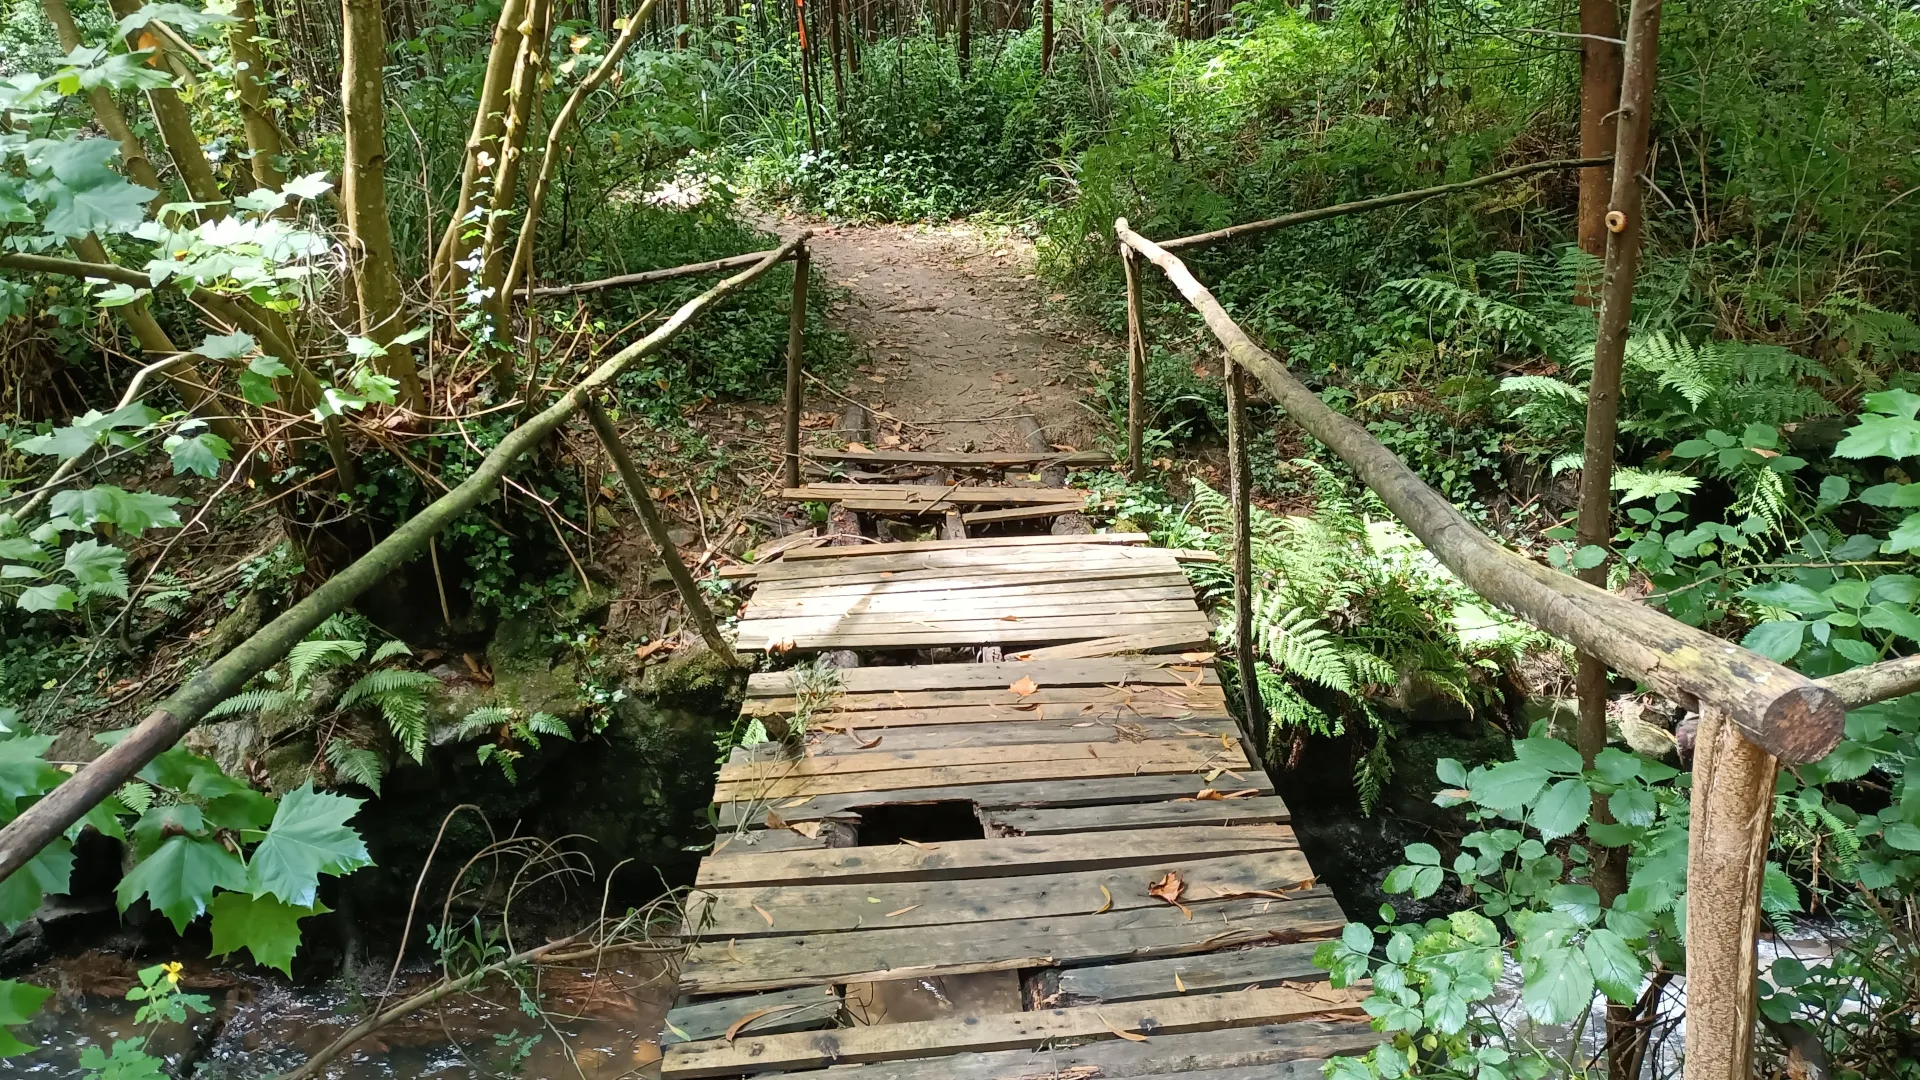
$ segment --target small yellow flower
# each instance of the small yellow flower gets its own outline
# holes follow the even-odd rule
[[[166,978],[170,984],[177,986],[180,980],[183,967],[182,962],[168,962],[163,965]]]

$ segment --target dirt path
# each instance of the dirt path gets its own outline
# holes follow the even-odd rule
[[[832,320],[862,343],[868,356],[844,391],[867,406],[875,418],[874,449],[1026,450],[1018,418],[1032,414],[1052,444],[1088,449],[1102,423],[1081,403],[1095,377],[1088,367],[1092,342],[1047,314],[1056,302],[1034,277],[1032,245],[1018,240],[995,239],[968,227],[815,226],[810,246],[817,280],[845,291],[831,310]],[[808,225],[794,220],[768,223],[785,237]],[[817,386],[809,385],[810,404],[824,408],[827,397]]]

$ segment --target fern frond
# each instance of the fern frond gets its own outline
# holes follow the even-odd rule
[[[1278,609],[1286,599],[1274,593],[1256,600],[1253,613],[1255,646],[1281,671],[1344,693],[1353,693],[1354,687],[1350,672],[1329,631],[1298,607],[1283,611]]]
[[[462,740],[474,737],[510,722],[513,714],[510,709],[499,706],[482,706],[469,711],[458,723],[455,729],[455,737]]]
[[[301,642],[293,646],[287,654],[289,680],[294,686],[302,685],[314,672],[356,661],[364,654],[366,646],[363,641],[351,639],[315,639]]]
[[[378,664],[395,656],[404,655],[412,655],[410,648],[404,642],[397,640],[390,640],[378,646],[368,660],[369,664]]]
[[[1738,486],[1740,493],[1734,504],[1733,509],[1751,514],[1765,522],[1769,531],[1779,531],[1788,516],[1788,492],[1782,475],[1769,468],[1753,468],[1747,472]]]
[[[143,782],[128,781],[122,785],[116,794],[121,803],[135,814],[143,814],[154,805],[155,798],[153,789]]]
[[[232,715],[256,713],[284,708],[294,702],[295,694],[287,689],[257,688],[239,693],[223,700],[207,711],[206,718],[211,719]]]
[[[361,676],[340,697],[338,707],[344,709],[369,701],[376,701],[386,695],[398,693],[413,693],[424,699],[427,688],[437,684],[437,679],[428,673],[399,669],[379,669]]]
[[[325,757],[338,779],[366,787],[379,796],[381,781],[386,771],[384,762],[376,752],[356,746],[344,737],[331,738],[325,749]]]
[[[1623,466],[1616,469],[1612,479],[1612,489],[1622,492],[1619,502],[1624,504],[1665,494],[1691,494],[1699,487],[1700,481],[1696,478],[1668,470],[1644,469]]]
[[[536,712],[529,717],[526,723],[527,730],[534,733],[569,739],[573,737],[567,724],[562,719],[545,712]]]
[[[1294,730],[1303,728],[1311,733],[1326,736],[1337,736],[1344,733],[1343,726],[1311,703],[1289,681],[1263,666],[1259,674],[1259,687],[1268,712],[1272,743],[1291,736]]]
[[[1517,375],[1503,378],[1498,385],[1498,392],[1505,394],[1527,393],[1551,400],[1556,400],[1584,408],[1587,403],[1588,393],[1582,388],[1549,376],[1531,375]]]

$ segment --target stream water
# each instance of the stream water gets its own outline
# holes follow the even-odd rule
[[[544,1020],[521,1012],[514,990],[498,982],[478,995],[455,995],[369,1037],[321,1074],[329,1080],[472,1080],[512,1073],[517,1056],[519,1075],[604,1080],[642,1075],[659,1057],[657,1034],[672,994],[673,978],[659,961],[543,970],[539,989],[548,1011]],[[372,1007],[386,973],[368,973],[358,982],[373,989],[371,996],[350,988],[346,979],[305,987],[213,965],[189,963],[181,987],[209,997],[214,1009],[185,1026],[163,1025],[148,1050],[167,1059],[172,1073],[202,1080],[260,1080],[299,1066]],[[55,960],[23,975],[57,992],[20,1036],[40,1049],[0,1063],[0,1077],[62,1080],[84,1077],[78,1058],[88,1045],[109,1049],[115,1040],[143,1035],[124,996],[144,964],[101,950]],[[398,1001],[434,981],[429,973],[403,974],[387,1001]]]

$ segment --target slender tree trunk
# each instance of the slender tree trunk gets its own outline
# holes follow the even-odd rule
[[[552,6],[551,0],[531,0],[522,46],[514,66],[506,118],[488,197],[488,210],[480,262],[479,290],[491,333],[485,347],[491,356],[496,391],[504,400],[518,384],[508,318],[510,289],[506,277],[506,243],[512,210],[518,195],[529,129],[540,98],[541,71],[546,59],[546,45]]]
[[[167,151],[181,177],[191,200],[215,205],[205,212],[211,216],[225,216],[224,196],[194,129],[185,104],[171,86],[147,90],[149,105]],[[110,0],[116,17],[124,18],[142,9],[141,0]],[[163,56],[168,51],[162,44],[158,50]],[[139,42],[130,40],[130,45],[137,48]]]
[[[528,0],[504,0],[496,27],[472,128],[466,145],[460,191],[452,209],[451,217],[436,249],[429,276],[437,295],[453,295],[465,281],[465,273],[457,265],[467,246],[463,237],[470,227],[466,220],[473,208],[481,178],[491,167],[491,159],[497,157],[515,61],[520,49]]]
[[[799,41],[799,71],[802,93],[802,101],[808,133],[809,149],[817,154],[820,146],[815,120],[814,97],[816,88],[811,78],[809,61],[810,45],[806,27],[805,12],[805,0],[795,0],[794,12]]]
[[[106,87],[95,87],[88,91],[88,100],[96,120],[104,131],[119,144],[123,170],[129,180],[156,193],[149,209],[155,210],[169,201],[166,185],[162,182],[139,137],[135,134],[118,102]],[[66,0],[43,0],[44,9],[62,48],[69,52],[81,46],[82,40]]]
[[[1041,0],[1042,52],[1042,73],[1051,71],[1055,45],[1054,0]]]
[[[1632,295],[1643,231],[1641,173],[1646,165],[1656,71],[1661,0],[1634,0],[1630,17],[1616,137],[1608,226],[1598,331],[1590,386],[1576,543],[1606,549],[1612,542],[1613,481],[1622,365],[1629,331]],[[1581,653],[1576,682],[1579,710],[1577,744],[1588,764],[1607,744],[1608,668],[1597,656]],[[1626,850],[1593,845],[1590,877],[1604,907],[1626,890]],[[1615,1080],[1632,1080],[1622,1075],[1631,1049],[1630,1010],[1622,1006],[1608,1006],[1609,1066]],[[1587,583],[1604,586],[1609,568],[1605,561],[1579,574]],[[1592,817],[1599,823],[1612,822],[1608,797],[1596,799]]]
[[[1581,65],[1580,157],[1602,156],[1614,150],[1623,60],[1620,44],[1598,38],[1615,39],[1621,34],[1617,0],[1580,0]],[[1605,257],[1607,244],[1606,214],[1611,173],[1607,167],[1592,167],[1580,170],[1577,230],[1580,249],[1597,259]],[[1578,283],[1574,300],[1580,304],[1596,303],[1598,281],[1587,277]]]
[[[415,412],[425,412],[423,389],[408,346],[392,341],[407,329],[403,287],[397,269],[385,192],[384,87],[385,36],[380,0],[342,0],[342,91],[345,137],[341,200],[351,248],[355,254],[354,277],[363,335],[387,348],[386,354],[375,361],[376,371],[398,381],[397,404]]]
[[[644,0],[639,9],[629,17],[603,60],[572,92],[550,126],[542,155],[540,169],[530,192],[512,263],[504,283],[509,294],[526,284],[530,272],[539,223],[554,173],[563,154],[562,143],[584,102],[606,83],[634,42],[657,0]]]
[[[956,0],[958,8],[956,23],[956,53],[959,72],[963,80],[969,76],[971,55],[971,26],[972,0]]]
[[[830,60],[835,90],[835,110],[836,129],[841,131],[840,141],[844,142],[845,108],[846,97],[842,58],[843,37],[840,0],[824,0],[827,6],[828,31]]]
[[[285,153],[283,140],[276,119],[267,103],[270,82],[264,53],[257,40],[261,36],[254,0],[234,0],[233,13],[237,21],[229,27],[228,44],[236,69],[234,80],[241,107],[244,129],[252,156],[249,163],[255,183],[260,187],[278,191],[283,187],[286,175],[280,163]],[[293,207],[282,208],[290,216]]]

